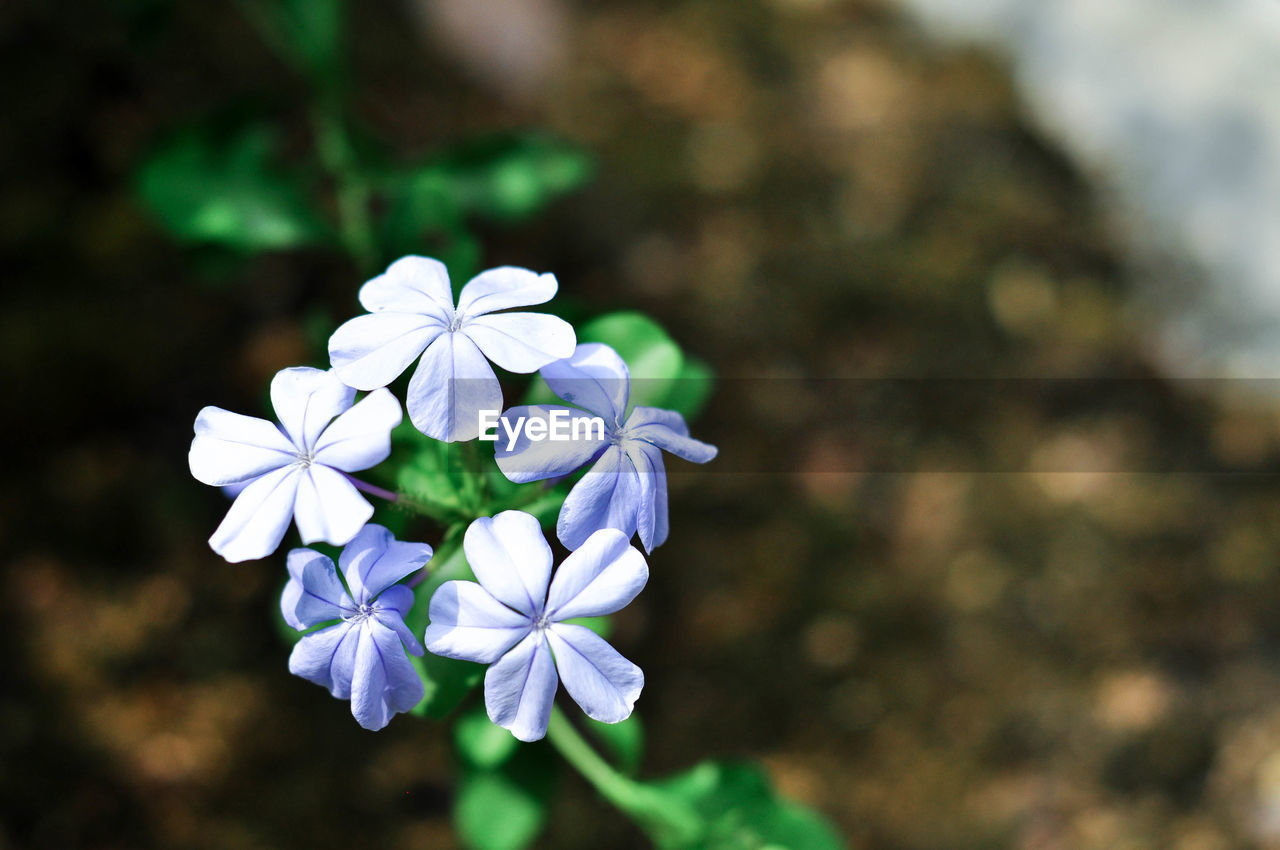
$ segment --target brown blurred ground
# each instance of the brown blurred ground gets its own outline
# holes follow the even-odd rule
[[[776,377],[768,394],[730,381],[695,431],[723,449],[716,468],[674,477],[672,540],[654,556],[651,588],[621,625],[620,646],[647,670],[648,773],[670,772],[705,756],[760,756],[784,791],[829,813],[857,848],[1219,848],[1280,846],[1280,588],[1277,578],[1277,420],[1271,406],[1227,407],[1156,379],[1136,402],[1109,379],[1150,377],[1134,320],[1122,311],[1127,279],[1086,183],[1026,126],[1001,69],[984,56],[940,52],[878,2],[686,2],[547,5],[550,62],[504,72],[475,49],[447,60],[417,18],[396,7],[365,8],[353,22],[360,116],[410,155],[482,130],[543,125],[591,146],[602,167],[597,184],[527,227],[486,233],[487,260],[550,269],[587,309],[644,308],[727,377]],[[187,476],[185,453],[195,412],[206,403],[258,413],[269,374],[306,357],[312,326],[330,327],[353,310],[358,275],[339,258],[308,252],[241,262],[174,248],[132,202],[128,171],[160,132],[247,94],[306,136],[302,90],[235,15],[219,5],[137,1],[79,6],[14,1],[0,9],[5,181],[0,230],[8,283],[0,326],[9,468],[0,502],[11,654],[0,668],[0,848],[449,847],[450,754],[441,727],[402,718],[375,736],[356,727],[343,704],[290,675],[270,618],[282,573],[276,561],[228,567],[205,547],[224,502]],[[837,419],[803,377],[1042,376],[1100,379],[1070,404],[994,403],[975,412],[976,444],[931,437],[929,409],[894,407],[865,429]],[[643,847],[641,839],[572,777],[542,847]],[[870,447],[893,433],[909,434],[919,464],[883,475]],[[544,71],[537,88],[503,81]]]

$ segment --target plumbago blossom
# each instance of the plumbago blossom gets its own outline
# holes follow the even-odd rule
[[[706,463],[717,455],[716,447],[691,438],[683,417],[677,412],[639,405],[627,415],[631,381],[626,364],[613,348],[599,343],[578,344],[572,356],[544,367],[540,373],[554,394],[577,407],[553,405],[519,406],[506,411],[501,418],[502,427],[517,437],[509,443],[497,442],[494,449],[497,464],[509,480],[519,483],[563,477],[590,463],[595,464],[568,494],[557,519],[557,536],[567,548],[576,549],[598,528],[616,528],[628,536],[638,533],[647,553],[663,543],[668,535],[668,493],[662,450],[693,462]],[[527,423],[522,429],[516,425],[521,419],[550,421],[553,414],[568,422],[575,438],[568,440],[530,440]],[[586,426],[593,416],[605,421],[604,434]]]
[[[356,390],[344,384],[332,371],[300,367],[281,370],[271,381],[270,396],[279,424],[209,406],[200,411],[195,422],[195,436],[188,455],[192,475],[204,484],[239,489],[233,505],[208,542],[229,563],[262,558],[277,550],[292,518],[296,523],[304,543],[323,541],[339,546],[349,542],[373,515],[373,508],[344,474],[370,468],[390,456],[390,432],[403,420],[399,404],[387,389],[373,392],[356,404]]]
[[[403,620],[414,602],[414,590],[397,582],[423,567],[432,557],[432,548],[424,544],[396,541],[389,530],[377,524],[368,524],[351,540],[338,558],[346,585],[345,589],[330,558],[304,547],[290,551],[287,566],[290,577],[281,597],[281,613],[288,624],[301,632],[331,622],[328,626],[306,633],[296,644],[289,658],[290,672],[329,689],[334,697],[351,701],[352,714],[364,729],[378,730],[386,726],[394,714],[412,709],[424,696],[424,687],[406,653],[421,656],[425,651]]]
[[[628,605],[645,585],[649,573],[644,557],[621,531],[599,530],[566,558],[551,580],[552,553],[536,518],[522,511],[508,511],[473,521],[464,538],[464,553],[478,581],[449,581],[438,587],[431,600],[424,643],[433,654],[490,665],[484,680],[485,703],[491,721],[525,742],[544,737],[559,679],[588,717],[613,724],[629,717],[644,684],[643,672],[589,628],[563,621],[573,618],[609,615]]]
[[[332,336],[329,343],[331,364],[343,381],[357,389],[372,390],[387,386],[421,356],[409,385],[406,406],[412,423],[426,435],[446,442],[470,440],[478,436],[478,412],[502,409],[502,390],[489,361],[511,372],[529,373],[572,353],[576,341],[573,326],[553,315],[523,312],[494,314],[501,310],[544,303],[554,296],[558,287],[555,276],[513,267],[496,268],[479,274],[462,288],[455,308],[446,266],[430,258],[409,256],[393,262],[386,272],[363,285],[358,300],[370,313],[345,322]]]

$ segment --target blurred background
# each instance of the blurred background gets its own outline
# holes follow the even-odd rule
[[[1272,2],[1086,2],[895,0],[421,0],[352,7],[346,84],[357,152],[387,165],[387,205],[399,211],[394,175],[467,139],[534,130],[589,155],[593,180],[526,215],[442,225],[415,250],[487,266],[509,263],[556,272],[564,299],[578,314],[644,309],[724,378],[693,433],[722,448],[710,468],[673,468],[671,540],[654,554],[651,586],[618,623],[617,646],[645,669],[646,775],[669,773],[710,755],[762,758],[779,790],[828,814],[853,848],[1280,848],[1280,414],[1276,406],[1278,106],[1280,12]],[[0,848],[453,848],[454,760],[444,726],[402,716],[376,735],[358,728],[345,705],[290,674],[273,620],[283,573],[277,560],[227,566],[205,545],[226,503],[189,477],[185,458],[195,414],[206,403],[263,416],[270,375],[315,357],[328,333],[352,313],[364,273],[304,220],[286,227],[266,208],[253,251],[171,238],[155,163],[203,161],[190,128],[272,125],[271,158],[338,208],[342,189],[308,168],[316,108],[303,77],[274,51],[254,5],[132,0],[77,5],[15,0],[0,5],[1,162],[0,245],[8,271],[0,330],[9,458],[0,501],[11,653],[0,669]],[[641,836],[567,772],[542,848],[645,847]],[[265,168],[266,141],[243,143],[236,168]]]

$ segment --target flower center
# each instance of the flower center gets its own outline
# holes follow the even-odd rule
[[[464,320],[462,315],[455,313],[451,319],[447,330],[451,333],[455,333],[461,329]]]
[[[370,603],[360,604],[356,609],[347,609],[351,612],[344,617],[347,622],[356,623],[362,622],[375,614],[377,610],[377,605]]]
[[[312,464],[314,460],[314,456],[311,453],[301,452],[296,455],[295,464],[304,469],[309,468]]]
[[[552,623],[545,614],[540,614],[533,620],[533,627],[535,631],[545,631]]]

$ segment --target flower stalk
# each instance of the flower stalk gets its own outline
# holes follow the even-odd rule
[[[661,847],[681,847],[691,845],[699,839],[704,830],[702,818],[682,801],[622,774],[598,754],[558,708],[552,709],[547,728],[547,738],[565,760],[609,802],[633,820]]]

